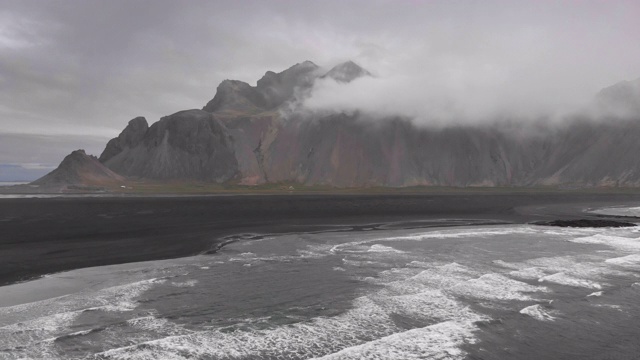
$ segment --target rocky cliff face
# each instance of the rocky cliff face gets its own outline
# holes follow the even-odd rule
[[[449,186],[531,186],[535,185],[616,186],[640,186],[640,111],[633,112],[640,101],[632,85],[624,84],[602,91],[597,100],[620,106],[620,101],[632,109],[630,117],[590,121],[586,119],[571,119],[563,126],[529,126],[502,124],[475,126],[452,126],[441,128],[418,128],[406,119],[397,118],[375,121],[360,114],[309,115],[302,112],[283,111],[312,88],[314,81],[320,78],[346,82],[371,74],[350,61],[323,73],[314,63],[304,62],[279,73],[267,72],[255,87],[239,81],[226,80],[221,83],[213,99],[201,110],[187,110],[165,117],[149,127],[143,117],[134,119],[118,137],[110,141],[100,159],[111,170],[125,176],[161,180],[190,180],[252,184],[272,182],[295,182],[308,185],[323,184],[343,187],[432,185]]]
[[[146,133],[149,127],[147,121],[144,117],[137,117],[131,120],[130,120],[127,126],[118,137],[110,140],[107,144],[105,149],[99,158],[99,161],[103,163],[127,149],[129,149],[137,145],[142,139]]]
[[[238,163],[235,157],[233,147],[233,141],[222,124],[209,113],[201,110],[186,110],[163,118],[138,136],[132,137],[135,141],[128,143],[117,153],[111,153],[115,146],[108,147],[101,156],[106,166],[118,173],[129,177],[165,180],[187,180],[223,182],[233,179],[238,174]],[[119,137],[126,137],[129,126]]]

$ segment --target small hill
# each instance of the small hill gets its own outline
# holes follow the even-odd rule
[[[60,165],[53,171],[39,179],[31,183],[32,185],[47,186],[63,186],[68,185],[91,186],[97,186],[121,183],[126,179],[117,174],[99,162],[97,158],[86,154],[84,150],[76,150],[64,158]]]

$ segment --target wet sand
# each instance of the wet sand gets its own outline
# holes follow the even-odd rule
[[[616,194],[537,193],[533,194],[465,194],[411,195],[252,195],[183,197],[96,197],[0,199],[0,286],[50,273],[86,267],[180,257],[203,253],[213,253],[223,242],[254,238],[258,234],[316,232],[350,229],[406,228],[494,223],[525,223],[544,220],[589,218],[597,216],[583,213],[582,209],[621,205],[636,205],[640,203],[640,195]]]

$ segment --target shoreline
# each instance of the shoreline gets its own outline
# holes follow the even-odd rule
[[[0,199],[0,278],[0,286],[32,280],[47,274],[88,267],[184,257],[217,251],[234,236],[238,237],[235,241],[243,241],[242,234],[258,235],[334,231],[362,231],[364,227],[418,228],[496,224],[522,224],[534,221],[603,217],[585,212],[589,208],[640,203],[640,195],[618,194],[560,194],[554,193],[520,194],[410,194],[371,195],[354,194],[274,195],[147,197],[72,197]]]

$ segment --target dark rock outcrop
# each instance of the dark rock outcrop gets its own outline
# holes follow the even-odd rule
[[[208,112],[214,112],[228,110],[240,111],[251,114],[260,111],[271,110],[281,105],[292,98],[296,89],[310,87],[317,76],[318,66],[309,61],[305,61],[279,73],[268,71],[257,83],[255,88],[241,81],[225,80],[218,86],[216,94],[202,109]]]
[[[118,173],[130,177],[164,180],[188,180],[222,182],[230,180],[237,174],[238,166],[233,149],[233,141],[223,125],[209,113],[201,110],[185,110],[163,118],[148,129],[143,136],[134,146],[126,147],[120,152],[109,157],[103,164]]]
[[[66,156],[57,168],[48,174],[41,178],[32,182],[31,185],[38,185],[43,187],[54,186],[80,185],[85,186],[91,185],[100,186],[120,183],[125,180],[121,175],[117,174],[105,166],[95,157],[86,154],[84,150],[77,150]]]
[[[235,80],[225,80],[218,86],[216,94],[212,100],[207,103],[203,109],[204,111],[211,112],[226,110],[234,110],[252,113],[258,112],[267,108],[267,103],[263,95],[255,88],[246,83]]]
[[[130,120],[126,128],[122,131],[118,137],[110,140],[107,144],[105,149],[99,158],[99,161],[104,163],[116,155],[122,152],[123,150],[135,147],[142,139],[146,133],[149,127],[147,121],[144,117],[137,117],[131,120]]]
[[[579,219],[577,220],[561,220],[545,221],[535,222],[532,224],[539,225],[547,226],[568,227],[589,228],[612,227],[633,227],[638,225],[633,223],[613,220],[587,219]]]
[[[305,61],[279,73],[268,71],[257,83],[256,89],[262,94],[267,104],[267,109],[272,109],[283,104],[286,100],[291,100],[296,90],[311,87],[318,74],[319,67],[310,61]]]

